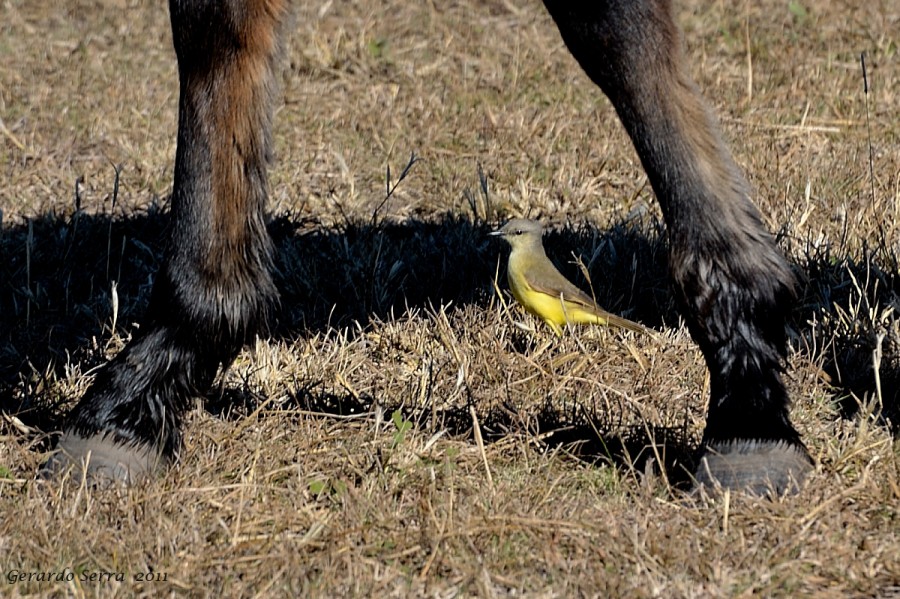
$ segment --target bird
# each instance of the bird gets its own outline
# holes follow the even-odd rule
[[[489,234],[505,240],[511,247],[507,271],[508,283],[514,298],[529,312],[543,320],[558,336],[562,336],[563,328],[567,323],[585,323],[611,326],[646,334],[651,334],[644,326],[601,309],[592,298],[562,275],[546,255],[542,241],[544,226],[538,221],[517,218],[509,221],[502,227]]]

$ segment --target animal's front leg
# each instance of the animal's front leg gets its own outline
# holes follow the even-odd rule
[[[220,365],[229,365],[243,345],[263,327],[278,297],[272,278],[272,245],[265,226],[268,163],[271,155],[271,123],[282,32],[288,11],[286,0],[172,0],[170,7],[174,42],[178,60],[180,88],[178,135],[172,199],[170,236],[164,262],[155,282],[147,316],[133,342],[99,372],[92,386],[69,416],[57,452],[44,469],[52,475],[69,465],[88,466],[88,476],[128,481],[153,472],[176,457],[180,447],[182,420],[192,398],[207,391]]]

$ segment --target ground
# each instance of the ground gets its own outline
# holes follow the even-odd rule
[[[76,1],[59,4],[11,0],[0,5],[0,318],[0,583],[3,596],[358,596],[895,597],[900,595],[900,407],[898,219],[900,212],[900,6],[890,1],[848,5],[805,2],[711,3],[675,1],[692,70],[755,190],[755,200],[803,282],[790,322],[789,385],[795,421],[817,465],[800,494],[782,498],[690,495],[683,469],[703,430],[707,381],[703,361],[675,311],[665,267],[665,229],[644,173],[608,102],[578,69],[540,3],[531,0],[318,2],[297,7],[277,116],[270,205],[283,307],[270,335],[245,350],[188,418],[181,461],[164,477],[128,490],[34,481],[62,416],[82,395],[96,366],[119,350],[139,325],[161,255],[175,147],[177,81],[166,7],[162,2]],[[504,280],[505,248],[486,232],[513,215],[540,219],[552,226],[545,245],[562,270],[609,309],[656,329],[658,338],[595,328],[572,329],[562,339],[510,303]]]

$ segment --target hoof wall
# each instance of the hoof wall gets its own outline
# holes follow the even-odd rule
[[[56,451],[41,469],[40,477],[46,479],[57,478],[70,469],[75,477],[84,477],[89,484],[95,486],[107,486],[111,484],[132,485],[155,474],[164,463],[161,456],[145,446],[124,444],[115,441],[107,435],[84,437],[72,432],[66,432],[60,439]]]
[[[763,440],[735,440],[708,444],[704,449],[694,475],[697,488],[702,487],[709,489],[728,489],[762,496],[772,492],[778,495],[797,492],[802,482],[813,466],[812,460],[802,446],[781,441]]]

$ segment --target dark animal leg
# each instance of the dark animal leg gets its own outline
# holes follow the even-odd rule
[[[193,397],[207,392],[220,365],[229,365],[243,345],[264,326],[278,298],[272,278],[272,245],[265,226],[264,210],[267,197],[267,169],[271,153],[272,103],[276,88],[276,69],[287,8],[285,0],[171,0],[170,11],[180,79],[178,134],[173,191],[170,236],[164,262],[155,282],[147,316],[134,340],[98,373],[92,386],[69,416],[58,450],[43,471],[51,475],[70,465],[86,466],[89,477],[130,481],[153,472],[176,458],[181,444],[181,423]]]
[[[567,45],[588,75],[609,97],[632,140],[663,210],[670,243],[670,268],[680,306],[694,340],[699,344],[711,374],[710,406],[696,478],[699,483],[714,483],[761,493],[772,487],[778,492],[794,487],[811,467],[809,456],[788,416],[788,397],[781,378],[786,350],[785,317],[794,296],[794,275],[762,224],[758,211],[749,198],[749,187],[725,145],[684,64],[679,31],[672,18],[669,0],[623,0],[593,3],[578,3],[544,0]]]

